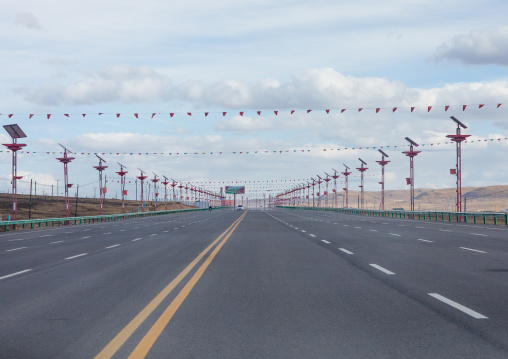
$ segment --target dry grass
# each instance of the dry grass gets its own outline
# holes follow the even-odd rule
[[[65,202],[63,197],[43,196],[32,196],[31,219],[54,218],[65,218]],[[87,198],[78,198],[77,210],[76,207],[76,198],[70,198],[70,216],[90,216],[99,215],[100,209],[100,203],[99,199]],[[25,195],[18,195],[18,212],[17,219],[22,220],[29,219],[29,196]],[[0,211],[1,219],[5,221],[12,212],[12,197],[8,194],[1,194]],[[121,204],[121,200],[113,199],[106,199],[104,203],[104,214],[118,214],[122,213]],[[140,201],[125,201],[125,205],[126,213],[137,213],[140,206]],[[169,202],[167,208],[169,210],[173,209],[192,208],[196,208],[177,202]],[[155,206],[147,207],[145,202],[145,211],[155,211]],[[164,204],[157,204],[157,210],[164,210]]]

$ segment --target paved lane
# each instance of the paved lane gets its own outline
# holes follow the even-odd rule
[[[27,235],[22,241],[7,242],[14,237],[0,236],[1,256],[17,255],[19,271],[31,263],[40,264],[39,269],[0,280],[2,316],[0,346],[4,349],[0,357],[75,358],[105,357],[190,358],[430,358],[507,358],[508,351],[508,310],[504,309],[508,291],[506,276],[508,269],[506,232],[478,226],[455,226],[298,210],[233,212],[224,210],[144,219],[84,228],[75,233],[48,232],[58,238]],[[61,256],[86,250],[88,255],[65,261]],[[58,240],[69,241],[69,250],[54,249]],[[8,260],[0,273],[8,273],[17,261]],[[9,246],[26,248],[8,252]],[[40,252],[41,264],[34,261]]]

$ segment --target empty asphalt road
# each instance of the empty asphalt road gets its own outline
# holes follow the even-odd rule
[[[184,213],[114,222],[0,233],[0,358],[395,358],[508,358],[508,231],[502,227],[369,217],[308,210],[231,211],[226,209]]]

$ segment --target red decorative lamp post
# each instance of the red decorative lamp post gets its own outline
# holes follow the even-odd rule
[[[449,117],[457,124],[456,135],[447,135],[446,137],[451,139],[452,141],[456,142],[456,166],[455,170],[450,170],[450,173],[456,175],[456,183],[457,187],[456,192],[457,196],[456,203],[456,212],[462,212],[462,207],[461,184],[461,142],[465,141],[465,140],[472,135],[465,135],[461,134],[461,127],[464,129],[468,129],[465,125],[453,116]]]
[[[125,205],[124,201],[125,199],[125,195],[127,195],[127,191],[125,189],[125,176],[128,172],[123,170],[125,166],[117,162],[121,167],[120,171],[117,172],[115,172],[121,176],[121,183],[122,203],[122,213],[125,213]]]
[[[66,165],[76,158],[71,157],[68,157],[68,153],[73,153],[62,145],[58,144],[64,149],[64,157],[62,158],[55,158],[58,160],[62,163],[64,164],[64,180],[65,196],[65,200],[66,216],[68,219],[69,215],[69,200],[68,189],[72,187],[72,186],[73,185],[68,183],[68,169]]]
[[[414,212],[414,164],[413,159],[422,151],[414,151],[413,149],[414,147],[418,147],[419,145],[408,137],[404,138],[410,143],[410,149],[411,150],[402,152],[404,154],[410,158],[410,177],[406,179],[406,183],[410,185],[410,210]]]
[[[17,176],[17,152],[27,145],[25,144],[17,143],[17,138],[23,138],[27,137],[17,124],[13,124],[9,125],[5,125],[3,126],[8,133],[12,139],[12,143],[8,144],[2,144],[12,151],[12,210],[13,220],[17,220],[17,180],[22,178],[22,176]]]
[[[384,201],[385,203],[385,191],[384,193],[385,175],[384,166],[390,162],[385,160],[385,157],[389,157],[386,153],[379,149],[378,150],[382,155],[382,160],[380,161],[375,161],[382,166],[382,179],[380,183],[381,185],[381,210],[385,210]]]

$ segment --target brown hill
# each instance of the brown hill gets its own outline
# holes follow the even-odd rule
[[[462,187],[462,194],[463,211],[490,211],[497,212],[508,208],[508,185],[497,185],[499,186],[479,187]],[[456,195],[456,188],[447,188],[445,189],[415,189],[415,210],[450,211],[455,211]],[[393,190],[389,191],[385,191],[385,209],[402,208],[409,211],[410,205],[410,197],[409,190]],[[381,195],[380,191],[373,192],[365,191],[365,208],[372,209],[380,209]],[[354,208],[358,208],[358,204],[360,193],[359,191],[349,191],[349,207]],[[344,193],[337,193],[337,200],[339,208],[343,206],[344,198]],[[329,207],[334,205],[335,195],[330,194],[328,201]],[[322,197],[321,202],[324,207],[325,204],[325,198]]]

